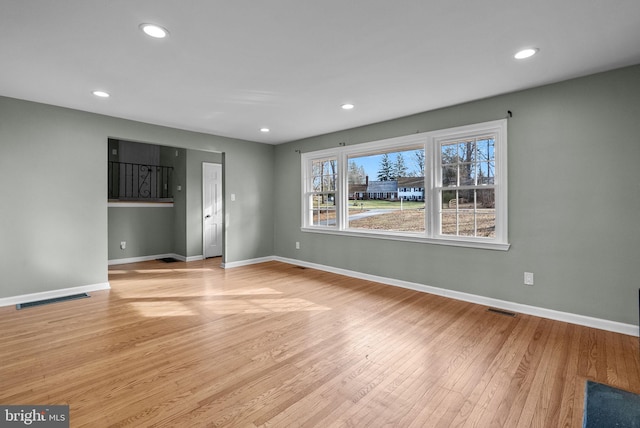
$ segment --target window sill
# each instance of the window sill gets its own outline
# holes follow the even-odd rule
[[[431,238],[419,236],[412,234],[404,234],[400,232],[393,234],[370,231],[343,230],[311,227],[302,227],[300,231],[313,233],[334,235],[371,238],[420,243],[438,245],[461,247],[501,251],[508,251],[510,247],[510,243],[501,243],[490,241],[465,239],[460,237],[450,238]]]

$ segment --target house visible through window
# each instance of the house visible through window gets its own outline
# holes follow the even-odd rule
[[[424,232],[425,228],[424,192],[411,189],[410,185],[420,189],[424,182],[424,146],[411,147],[367,154],[347,155],[348,169],[348,192],[349,206],[346,225],[349,229],[394,231],[401,232]]]
[[[507,227],[506,120],[473,125],[306,153],[302,154],[303,183],[303,207],[302,230],[307,231],[356,235],[508,250]]]

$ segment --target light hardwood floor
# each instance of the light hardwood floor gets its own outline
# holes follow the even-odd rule
[[[219,269],[219,258],[200,262],[180,263],[147,262],[110,268],[111,291],[94,292],[90,298],[15,311],[14,307],[0,308],[0,404],[70,404],[71,427],[141,426],[318,427],[447,427],[451,426],[502,427],[580,427],[582,420],[585,380],[590,379],[640,393],[640,368],[638,338],[524,315],[513,318],[486,311],[487,307],[275,262],[227,270]]]

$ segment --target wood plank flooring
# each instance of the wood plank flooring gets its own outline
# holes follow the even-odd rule
[[[486,311],[487,307],[275,262],[226,270],[219,268],[219,258],[200,262],[180,263],[147,262],[110,268],[111,291],[94,292],[90,298],[15,311],[15,307],[0,307],[0,404],[69,404],[72,427],[429,427],[581,427],[585,381],[589,379],[640,393],[640,354],[638,338],[520,314],[514,318]]]

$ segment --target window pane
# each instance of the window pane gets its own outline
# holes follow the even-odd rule
[[[496,214],[495,211],[495,189],[483,189],[476,191],[477,227],[476,236],[485,237],[495,237]]]
[[[481,237],[495,237],[495,193],[494,189],[476,190],[442,191],[441,228],[441,233],[445,235]]]
[[[315,192],[321,192],[322,190],[322,177],[320,176],[314,176],[313,178],[312,176],[313,183],[312,190]]]
[[[457,144],[453,143],[454,144],[443,144],[441,148],[441,154],[442,164],[445,165],[449,164],[449,165],[458,163],[458,157],[457,153],[458,149]]]
[[[492,137],[484,137],[477,140],[477,153],[478,161],[488,161],[495,160],[495,139]]]
[[[495,162],[480,162],[478,165],[478,185],[495,184]]]
[[[412,201],[366,200],[356,201],[349,204],[349,217],[348,222],[349,228],[365,230],[380,230],[424,233],[425,229],[425,202],[416,200]]]
[[[475,236],[475,214],[474,210],[464,209],[460,209],[458,212],[458,236]]]
[[[446,165],[442,167],[442,185],[445,187],[452,187],[457,186],[458,180],[457,169],[457,165]]]
[[[348,227],[353,229],[398,231],[425,233],[424,190],[424,176],[425,154],[423,146],[418,148],[400,149],[373,153],[368,155],[350,156],[348,160],[348,190],[349,208]]]
[[[476,160],[475,151],[475,142],[472,140],[466,141],[458,143],[458,161],[462,163],[471,163]]]
[[[442,187],[486,185],[495,183],[495,139],[492,137],[483,137],[476,140],[470,140],[453,143],[444,144],[441,146],[442,178]]]
[[[316,226],[335,226],[336,224],[335,194],[315,194],[310,196],[311,200],[310,206],[312,207],[310,215],[311,219],[310,224]]]
[[[482,189],[477,191],[477,209],[495,209],[495,189]]]
[[[322,192],[335,191],[337,187],[337,161],[334,159],[329,159],[327,160],[316,160],[312,161],[312,176],[313,190],[316,192]]]
[[[442,229],[441,233],[444,235],[457,235],[457,212],[454,210],[446,209],[442,211],[441,220],[441,229]]]
[[[474,185],[476,184],[475,180],[476,174],[475,168],[475,164],[469,163],[462,163],[459,167],[459,177],[460,175],[459,184],[460,186]]]

